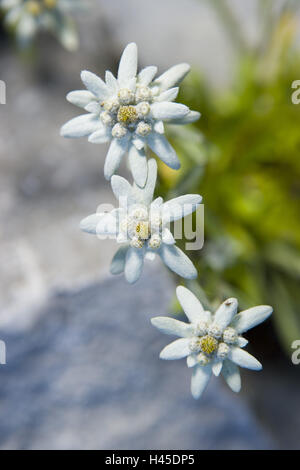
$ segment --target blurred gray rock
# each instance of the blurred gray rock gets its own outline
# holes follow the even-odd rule
[[[136,286],[130,286],[121,278],[114,278],[73,291],[63,291],[53,296],[41,309],[31,330],[22,334],[8,334],[3,337],[7,345],[7,365],[0,367],[0,448],[8,449],[266,449],[271,447],[271,443],[239,396],[232,393],[222,383],[222,379],[212,379],[201,401],[193,400],[189,391],[191,371],[187,369],[184,361],[159,361],[158,353],[170,339],[153,328],[150,323],[151,316],[166,313],[174,294],[174,288],[166,272],[155,265],[146,267],[143,277]]]

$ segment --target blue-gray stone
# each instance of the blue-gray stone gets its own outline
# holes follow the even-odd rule
[[[161,361],[158,357],[159,352],[172,338],[162,334],[150,325],[151,316],[167,313],[169,303],[174,295],[174,287],[165,272],[157,271],[153,268],[147,268],[142,278],[136,285],[130,286],[121,278],[108,279],[100,283],[86,286],[76,291],[68,291],[57,293],[44,305],[36,323],[30,331],[5,337],[7,348],[7,366],[1,366],[0,395],[0,448],[5,449],[266,449],[271,447],[270,441],[241,399],[222,384],[222,378],[213,378],[200,401],[195,401],[190,394],[190,371],[183,361]]]

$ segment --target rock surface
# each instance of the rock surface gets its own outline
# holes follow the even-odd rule
[[[56,293],[41,309],[36,322],[29,331],[22,334],[7,334],[5,339],[7,346],[7,365],[0,368],[0,449],[265,449],[271,447],[270,441],[253,417],[245,404],[222,384],[222,379],[212,379],[201,401],[194,401],[189,393],[190,372],[183,361],[159,361],[158,353],[170,339],[153,328],[150,323],[150,317],[165,313],[175,291],[167,273],[153,265],[147,267],[143,277],[136,286],[130,286],[121,278],[108,279],[99,284],[89,285],[79,290]]]

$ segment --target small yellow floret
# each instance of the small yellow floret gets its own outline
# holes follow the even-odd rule
[[[42,8],[38,1],[34,0],[31,0],[26,3],[26,8],[29,13],[34,16],[37,16],[41,14],[42,10]]]
[[[57,0],[43,0],[43,2],[46,8],[51,9],[55,8],[57,4]]]
[[[204,353],[209,355],[216,351],[218,347],[218,342],[214,337],[207,335],[200,339],[200,343],[201,349]]]
[[[147,222],[140,222],[136,225],[135,230],[136,234],[139,238],[143,240],[147,240],[149,237],[149,223]]]
[[[161,243],[161,237],[157,234],[153,234],[150,239],[149,242],[149,247],[153,249],[158,249],[160,247]]]
[[[134,106],[121,106],[119,109],[117,117],[118,121],[126,124],[133,123],[138,119],[138,114]]]
[[[143,240],[140,239],[136,237],[134,237],[131,241],[130,243],[132,247],[140,249],[144,246],[144,244]]]

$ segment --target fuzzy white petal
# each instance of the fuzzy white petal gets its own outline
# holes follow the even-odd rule
[[[83,219],[80,223],[80,229],[85,232],[93,234],[96,234],[96,229],[99,222],[104,215],[103,213],[95,213]]]
[[[13,6],[5,7],[3,3],[4,2],[0,3],[0,8],[11,8],[5,15],[4,21],[6,25],[13,26],[17,25],[16,24],[20,19],[23,12],[22,6],[18,6],[16,3],[17,6],[11,5]]]
[[[238,333],[242,333],[256,326],[266,320],[273,312],[273,308],[269,306],[265,305],[260,305],[262,306],[257,306],[246,310],[241,312],[233,319],[232,326],[237,329]]]
[[[180,302],[182,309],[183,307],[184,312],[191,323],[196,323],[200,321],[209,321],[210,317],[209,312],[205,311],[201,303],[197,298],[190,290],[183,286],[178,286],[176,290],[176,294],[179,302]]]
[[[150,261],[154,261],[156,257],[156,254],[155,253],[151,251],[147,251],[145,256],[145,260],[146,259]]]
[[[168,335],[175,335],[181,337],[190,337],[192,334],[192,325],[177,320],[173,318],[167,317],[155,317],[151,319],[151,324],[162,332]]]
[[[186,279],[195,279],[197,276],[197,271],[191,260],[187,257],[183,251],[179,249],[176,245],[167,245],[163,243],[159,249],[158,252],[161,258],[168,268],[180,276]]]
[[[84,114],[72,119],[65,124],[61,129],[61,136],[68,138],[75,138],[84,137],[89,135],[96,131],[100,127],[102,127],[101,123],[98,117],[92,114]]]
[[[133,145],[131,145],[129,151],[129,165],[135,182],[139,187],[143,188],[146,183],[148,170],[147,161],[146,155],[144,150],[139,150]]]
[[[125,268],[124,272],[126,280],[131,284],[135,283],[140,277],[143,269],[144,260],[145,252],[144,248],[138,249],[140,248],[134,248],[130,247],[127,251],[126,255]]]
[[[157,197],[156,199],[152,201],[151,206],[151,210],[156,211],[160,208],[163,203],[163,198],[161,197]]]
[[[155,76],[157,72],[157,67],[155,66],[148,66],[141,70],[138,76],[138,81],[141,85],[146,86],[148,86],[151,82]]]
[[[262,366],[260,362],[246,351],[237,347],[231,347],[228,354],[228,359],[229,359],[236,364],[241,367],[247,368],[253,370],[261,370]]]
[[[172,234],[168,228],[164,228],[162,231],[162,239],[163,243],[167,244],[168,245],[174,245],[176,242]]]
[[[122,245],[115,254],[113,258],[111,263],[110,270],[111,274],[115,275],[120,274],[124,271],[127,251],[129,249],[128,245]]]
[[[113,175],[111,179],[111,185],[113,192],[115,196],[118,200],[121,207],[123,207],[127,208],[134,202],[132,186],[130,184],[125,178],[117,175]]]
[[[134,77],[130,79],[126,84],[126,89],[127,87],[130,91],[135,92],[136,88],[136,79],[137,81],[136,77]]]
[[[18,38],[18,39],[22,45],[26,45],[33,37],[37,31],[37,23],[35,19],[31,15],[27,14],[23,14],[19,21],[17,26],[16,31]]]
[[[176,170],[180,168],[180,164],[179,160],[175,151],[164,136],[156,132],[152,132],[148,137],[147,141],[149,146],[154,153],[165,163],[170,167]]]
[[[128,242],[129,240],[127,236],[127,235],[122,232],[120,234],[119,232],[116,238],[116,242],[119,244],[122,244],[123,246],[123,244]]]
[[[117,79],[114,76],[110,71],[106,71],[105,76],[106,84],[111,94],[116,94],[119,88]]]
[[[165,128],[164,130],[164,125],[163,121],[159,120],[161,121],[156,121],[154,124],[153,129],[154,131],[160,134],[164,134]]]
[[[91,113],[94,114],[100,114],[101,108],[99,103],[95,101],[92,101],[86,105],[85,108],[86,111]]]
[[[116,235],[117,224],[116,223],[116,218],[110,213],[96,213],[87,217],[81,221],[80,225],[80,229],[88,233],[99,235]]]
[[[154,158],[148,161],[148,169],[147,180],[144,188],[141,188],[134,184],[133,189],[137,203],[143,204],[147,206],[151,204],[156,184],[157,176],[157,164]]]
[[[136,76],[137,70],[137,47],[135,43],[131,43],[126,46],[123,52],[120,60],[118,72],[118,81],[120,85],[126,87],[129,81]]]
[[[168,101],[166,102],[173,101],[177,98],[177,97],[179,90],[178,86],[173,88],[170,88],[170,89],[163,92],[157,97],[155,101],[159,102]]]
[[[19,5],[20,4],[20,0],[1,0],[0,5],[3,9],[8,9],[13,8]]]
[[[163,208],[162,214],[163,220],[163,224],[167,224],[169,222],[178,220],[190,214],[195,211],[203,199],[200,195],[192,194],[182,196],[178,197],[164,203]]]
[[[237,393],[240,391],[241,387],[241,380],[240,373],[238,368],[235,364],[228,360],[224,360],[223,364],[222,373],[223,376],[226,381],[226,382],[231,389],[232,391]]]
[[[191,390],[192,396],[196,399],[200,398],[208,383],[211,376],[212,371],[212,367],[211,365],[203,366],[197,365],[193,370],[193,372],[191,382]]]
[[[194,122],[198,120],[201,116],[202,115],[198,112],[194,111],[190,111],[189,113],[182,118],[178,119],[170,120],[168,122],[169,124],[182,125],[189,124]]]
[[[247,339],[240,336],[239,338],[238,336],[237,344],[240,348],[244,348],[248,343],[249,341]]]
[[[187,367],[191,368],[192,367],[193,367],[198,364],[198,362],[196,354],[192,354],[187,357]]]
[[[188,114],[189,108],[183,104],[170,102],[157,102],[151,105],[151,112],[153,117],[158,120],[179,119],[183,117]]]
[[[93,94],[99,99],[102,100],[108,97],[109,96],[109,92],[108,88],[103,80],[95,74],[86,70],[81,72],[81,77],[82,81],[88,90]]]
[[[58,39],[64,48],[72,52],[77,50],[79,46],[79,37],[77,29],[74,21],[71,17],[66,15],[62,15],[60,21],[57,21],[54,27],[55,33]],[[44,17],[45,19],[45,12]]]
[[[185,63],[181,63],[174,66],[173,66],[156,79],[155,84],[159,84],[161,92],[162,91],[163,91],[178,85],[184,78],[188,73],[190,71],[190,67],[189,65]]]
[[[219,376],[221,372],[223,364],[223,361],[219,360],[221,361],[217,361],[213,363],[212,367],[212,371],[215,376]]]
[[[132,139],[132,142],[135,147],[139,150],[143,149],[144,148],[146,144],[145,140],[141,138],[137,138],[135,135]]]
[[[183,358],[189,355],[190,354],[190,350],[189,345],[190,339],[188,338],[181,338],[174,341],[168,345],[161,351],[160,356],[161,359],[170,360],[174,360]]]
[[[224,330],[230,323],[235,314],[236,314],[238,306],[238,301],[234,298],[230,298],[223,302],[219,308],[217,310],[214,316],[214,319],[213,324],[217,326],[222,330]]]
[[[96,234],[100,236],[105,235],[111,235],[116,236],[118,227],[117,220],[113,213],[113,212],[109,213],[105,213],[103,217],[99,221],[96,228]]]
[[[122,158],[127,151],[130,137],[127,133],[123,138],[117,139],[113,139],[110,145],[106,158],[104,168],[104,174],[106,179],[109,180],[118,168],[121,162]]]
[[[71,92],[67,94],[66,99],[71,103],[79,107],[84,108],[91,102],[95,100],[96,99],[94,95],[90,91],[84,90],[77,90]]]
[[[88,140],[89,142],[97,144],[109,142],[111,140],[111,136],[108,132],[106,128],[103,126],[99,126],[99,128],[89,136]]]
[[[156,159],[150,159],[148,162],[148,172],[146,184],[143,190],[144,196],[143,198],[146,205],[148,205],[152,202],[157,178],[157,164],[155,160]]]

